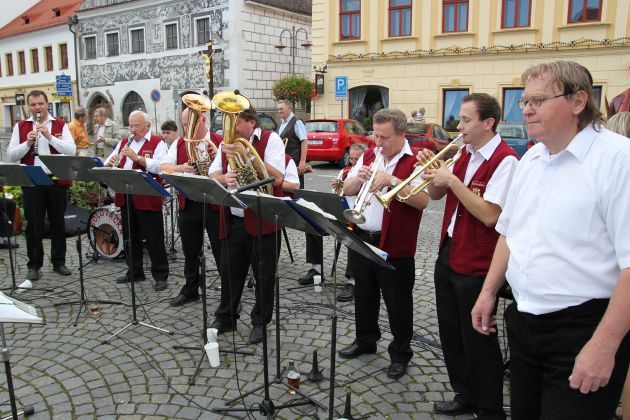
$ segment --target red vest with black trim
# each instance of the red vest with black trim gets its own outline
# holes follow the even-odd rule
[[[354,166],[346,166],[346,167],[342,169],[341,176],[341,181],[345,181],[350,171],[353,167]]]
[[[27,137],[29,132],[33,131],[33,121],[23,120],[18,121],[19,137],[20,144],[27,141]],[[63,127],[65,126],[65,122],[61,119],[53,119],[50,132],[53,137],[61,136],[63,132]],[[20,163],[33,166],[34,164],[35,157],[34,152],[34,143],[25,155],[21,158]],[[62,186],[68,186],[72,184],[73,181],[54,179],[55,183]],[[51,145],[49,146],[51,154],[61,154]]]
[[[452,270],[463,275],[476,276],[485,276],[488,271],[499,235],[493,227],[487,227],[470,213],[459,201],[453,192],[449,189],[447,193],[440,243],[440,250],[443,245],[452,216],[457,207],[457,211],[450,248],[449,263]],[[505,157],[512,156],[519,157],[502,139],[489,160],[485,160],[477,170],[467,187],[483,198],[487,185],[495,171]],[[471,155],[465,148],[462,157],[454,164],[453,172],[463,183]]]
[[[423,212],[396,200],[392,200],[389,211],[384,209],[379,248],[388,253],[389,257],[394,258],[414,257],[416,252],[417,237],[422,214]],[[412,148],[412,155],[403,154],[394,169],[393,174],[396,178],[403,180],[409,177],[414,169],[415,159],[418,149]],[[363,164],[369,166],[375,159],[374,148],[367,150],[363,156]]]
[[[258,216],[251,209],[244,209],[244,222],[247,233],[253,236],[257,236],[258,230]],[[260,139],[254,141],[252,144],[263,161],[265,158],[265,152],[268,141],[272,131],[261,129],[261,135]],[[220,239],[224,239],[228,233],[224,229],[225,225],[229,230],[229,223],[224,223],[227,214],[229,215],[230,207],[221,207]],[[262,220],[262,235],[271,234],[281,229],[280,225],[273,224]],[[223,173],[227,173],[228,165],[228,159],[222,151],[222,169]],[[282,186],[273,186],[273,195],[277,197],[283,197]]]
[[[161,196],[153,196],[133,194],[132,197],[134,207],[139,210],[152,211],[161,211],[163,200]],[[138,156],[147,158],[153,158],[155,150],[162,140],[160,136],[151,135],[150,139],[143,144],[137,154]],[[126,203],[124,194],[117,193],[115,196],[115,206],[122,207]],[[128,142],[128,138],[123,138],[120,143],[119,151],[126,147]],[[134,162],[131,169],[140,169],[146,172],[146,168],[142,167],[138,162]],[[118,166],[119,168],[123,168],[128,157],[124,156]]]
[[[177,159],[176,164],[179,165],[187,163],[190,160],[187,151],[186,143],[182,137],[180,137],[176,140],[177,142]],[[220,135],[210,131],[210,135],[212,143],[218,148],[223,138]],[[179,192],[178,197],[178,206],[179,210],[185,210],[186,200],[185,195]],[[217,211],[219,210],[219,206],[212,205],[213,209]]]

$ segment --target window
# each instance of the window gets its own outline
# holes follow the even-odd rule
[[[18,74],[22,75],[26,73],[26,66],[25,55],[24,51],[18,51],[17,55],[18,61]]]
[[[144,44],[144,28],[134,29],[130,30],[131,38],[131,53],[144,53],[145,49]]]
[[[210,39],[210,35],[209,18],[203,18],[196,20],[196,27],[197,45],[205,45]]]
[[[130,113],[136,110],[140,110],[146,112],[146,108],[144,102],[140,96],[136,92],[132,91],[125,97],[122,107],[123,113],[123,124],[128,127],[129,123],[129,117]]]
[[[59,44],[60,67],[60,69],[68,69],[68,55],[67,44],[65,43],[63,44]]]
[[[45,48],[44,46],[45,56],[45,70],[48,71],[53,71],[53,59],[52,46],[46,46]]]
[[[593,93],[593,97],[598,109],[601,109],[602,88],[602,86],[600,85],[594,85],[596,86],[592,86]]]
[[[502,17],[502,28],[526,27],[530,26],[530,14],[531,0],[503,0]]]
[[[443,0],[443,32],[466,32],[468,29],[468,0]]]
[[[459,115],[463,97],[469,94],[469,89],[444,89],[443,94],[443,126],[449,131],[457,131],[457,126],[460,120]]]
[[[31,69],[32,73],[38,73],[39,71],[39,62],[38,49],[32,49],[30,50],[31,56]]]
[[[85,59],[95,59],[96,57],[96,36],[90,36],[84,38],[84,55]]]
[[[569,0],[569,14],[568,19],[569,23],[587,22],[594,21],[600,21],[601,17],[601,0]]]
[[[108,58],[110,56],[118,56],[119,54],[119,36],[117,32],[113,32],[115,33],[110,33],[106,34],[107,54]]]
[[[361,33],[360,27],[361,5],[360,0],[341,0],[340,7],[340,39],[345,40],[360,39]]]
[[[13,68],[12,53],[8,53],[5,55],[6,67],[6,72],[7,76],[12,76],[14,75]]]
[[[178,43],[177,24],[175,23],[165,24],[165,31],[166,49],[174,49],[178,48]]]
[[[518,122],[522,122],[523,118],[522,111],[519,106],[518,103],[521,98],[523,94],[524,88],[503,88],[503,114],[502,121]]]
[[[412,0],[389,0],[389,37],[404,36],[410,36],[411,32]]]

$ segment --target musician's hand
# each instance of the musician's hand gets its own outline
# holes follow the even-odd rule
[[[446,165],[443,161],[439,161],[439,168],[433,169],[428,168],[424,170],[421,178],[431,180],[435,187],[440,187],[449,188],[454,180],[457,179],[450,171]]]
[[[27,134],[27,138],[28,146],[30,147],[35,141],[37,137],[38,133],[35,131],[31,131]]]
[[[496,303],[496,296],[482,290],[471,312],[472,327],[481,334],[485,335],[496,334],[496,316],[493,315],[494,308]]]
[[[192,166],[188,163],[183,163],[185,164],[177,165],[176,167],[178,172],[188,173],[193,174],[195,173],[195,170],[193,166]]]
[[[394,177],[386,172],[381,170],[378,170],[375,175],[371,185],[369,191],[373,193],[377,193],[384,188],[391,186],[391,182]]]
[[[306,169],[306,163],[304,162],[300,162],[298,168],[298,173],[302,175],[305,173]]]
[[[370,175],[370,168],[369,166],[363,165],[359,170],[357,176],[357,178],[361,179],[364,182],[368,180]]]
[[[222,150],[226,155],[227,158],[230,159],[234,158],[237,154],[240,155],[243,160],[246,160],[244,147],[240,144],[239,143],[233,144],[227,144],[223,143],[222,146]]]
[[[427,149],[423,149],[417,152],[416,158],[417,162],[413,166],[417,166],[426,164],[429,160],[435,156],[434,154],[431,150]]]
[[[235,172],[229,172],[224,175],[224,180],[226,185],[228,189],[232,190],[237,188],[237,173]]]
[[[52,136],[45,124],[40,124],[38,128],[37,129],[38,132],[48,140],[50,141],[52,137]]]
[[[135,162],[139,159],[139,157],[136,152],[134,152],[131,148],[127,147],[124,147],[120,153],[121,155],[126,156],[130,159]]]
[[[332,178],[331,184],[331,188],[335,189],[336,187],[337,189],[337,185],[342,181],[336,178],[334,178],[333,180]]]

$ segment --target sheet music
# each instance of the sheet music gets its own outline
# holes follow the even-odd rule
[[[18,300],[11,298],[0,291],[0,322],[21,323],[43,323],[42,319],[38,317],[36,309],[32,306]]]
[[[313,211],[315,211],[320,214],[321,214],[329,219],[333,220],[337,220],[337,218],[331,214],[326,212],[314,203],[301,198],[296,201],[297,205],[298,204]]]
[[[384,260],[387,260],[388,256],[388,253],[383,250],[372,245],[366,242],[366,245],[377,255]]]

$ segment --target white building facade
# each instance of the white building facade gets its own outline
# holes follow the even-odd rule
[[[207,41],[212,40],[214,49],[221,49],[213,55],[213,85],[215,92],[238,89],[252,100],[252,104],[259,110],[274,109],[271,87],[273,82],[291,71],[291,54],[275,49],[279,36],[283,29],[302,28],[310,34],[310,0],[308,13],[286,10],[264,1],[204,0],[198,1],[172,0],[84,0],[78,15],[80,86],[81,101],[91,111],[98,107],[107,108],[112,118],[125,126],[130,112],[137,109],[145,110],[153,121],[153,131],[158,133],[160,124],[169,118],[178,122],[182,107],[181,96],[187,93],[202,93],[208,90],[204,61],[199,52],[206,49]],[[296,60],[296,72],[310,73],[310,50],[300,50]],[[285,36],[283,43],[289,42]]]

